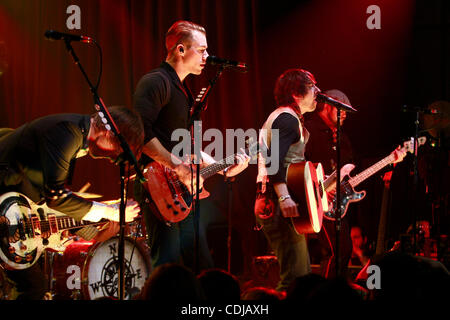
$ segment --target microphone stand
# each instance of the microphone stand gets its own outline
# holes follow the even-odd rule
[[[417,204],[419,193],[419,188],[418,165],[418,151],[419,143],[418,145],[419,132],[420,118],[420,114],[432,114],[436,113],[431,110],[424,109],[419,107],[413,107],[405,105],[401,108],[403,112],[411,112],[415,113],[414,128],[414,141],[413,146],[414,150],[413,165],[413,197],[415,198],[412,210],[412,254],[415,255],[418,253],[417,240],[417,212],[418,208]]]
[[[197,98],[197,100],[192,109],[191,115],[187,126],[191,128],[191,133],[193,133],[191,136],[191,150],[195,150],[195,129],[194,122],[201,120],[201,112],[205,110],[207,105],[207,99],[210,93],[212,88],[224,70],[224,66],[221,64],[214,78],[209,81],[209,85],[204,92],[201,98]],[[200,192],[200,169],[201,153],[199,152],[196,167],[196,189],[195,200],[193,201],[194,213],[193,211],[194,217],[193,221],[194,223],[194,272],[197,273],[199,272],[199,231],[200,209],[200,200],[199,196]],[[201,130],[201,126],[199,126],[199,134],[202,134]],[[200,151],[202,146],[200,145],[198,150]]]
[[[418,189],[419,191],[418,184],[418,141],[420,117],[420,111],[416,111],[415,128],[414,143],[413,145],[414,149],[413,167],[414,177],[413,184],[414,196],[416,204],[417,204],[418,194]],[[417,205],[413,206],[413,223],[412,227],[413,235],[413,256],[418,252],[417,247],[417,241],[416,237],[417,233],[417,225],[416,227],[417,219]]]
[[[118,162],[120,168],[121,190],[121,200],[119,210],[119,223],[120,227],[118,253],[119,266],[118,271],[118,296],[119,300],[124,300],[125,272],[124,245],[125,213],[126,206],[125,201],[125,162],[128,161],[133,164],[137,176],[141,182],[145,182],[145,179],[138,165],[135,157],[128,144],[120,132],[106,107],[98,94],[97,89],[93,86],[79,60],[70,43],[71,39],[64,39],[65,44],[68,51],[72,56],[76,65],[78,66],[86,80],[93,95],[95,107],[101,117],[106,121],[105,126],[107,130],[111,130],[118,139],[123,151]]]
[[[340,243],[341,221],[341,212],[343,208],[341,206],[341,162],[340,139],[340,132],[341,126],[340,122],[341,116],[341,110],[348,112],[356,112],[357,110],[350,106],[335,100],[331,98],[327,97],[324,101],[322,97],[320,100],[327,104],[335,106],[337,109],[336,141],[336,196],[336,205],[335,232],[335,267],[336,277],[341,276],[341,270]]]
[[[336,207],[335,230],[335,268],[336,278],[341,275],[340,247],[340,242],[341,220],[341,165],[340,142],[340,127],[341,111],[337,106],[337,116],[336,139],[336,200]]]

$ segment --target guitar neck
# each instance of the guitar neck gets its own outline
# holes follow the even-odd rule
[[[370,167],[353,177],[349,179],[349,182],[352,187],[356,186],[377,172],[386,166],[395,161],[395,157],[392,153],[390,155],[379,161]]]
[[[212,164],[200,170],[200,173],[203,178],[206,179],[227,168],[233,165],[234,163],[235,155],[232,155],[228,157]]]
[[[327,189],[336,179],[337,175],[337,171],[335,170],[332,174],[327,177],[328,178],[323,181],[323,186],[326,191]]]
[[[68,217],[62,216],[64,217],[58,217],[56,218],[58,229],[58,230],[62,231],[63,230],[68,230],[82,227],[87,226],[96,226],[100,225],[105,224],[105,221],[94,222],[86,221],[78,221],[72,218],[67,216]]]

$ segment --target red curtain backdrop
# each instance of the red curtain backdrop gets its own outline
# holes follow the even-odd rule
[[[337,88],[346,93],[358,113],[347,117],[345,127],[353,139],[356,152],[367,157],[381,157],[386,155],[410,133],[411,123],[400,111],[408,96],[408,78],[412,73],[411,55],[414,2],[409,0],[316,1],[200,0],[2,0],[0,4],[0,64],[2,71],[0,78],[0,127],[16,127],[35,118],[55,113],[94,113],[93,99],[87,84],[61,41],[47,41],[43,34],[48,29],[85,35],[96,39],[103,51],[103,74],[99,92],[107,106],[120,105],[131,106],[134,89],[140,77],[165,59],[164,35],[172,23],[180,19],[190,20],[206,27],[210,55],[246,62],[251,68],[246,74],[225,70],[209,98],[208,108],[203,115],[203,129],[217,128],[223,131],[227,128],[258,129],[274,107],[272,93],[276,78],[286,69],[300,67],[312,72],[323,90]],[[77,189],[89,181],[93,186],[88,191],[103,194],[108,198],[119,197],[119,170],[107,162],[83,159],[77,162],[73,188]],[[252,230],[254,222],[252,211],[255,191],[256,166],[252,166],[234,182],[233,224],[245,234]],[[95,46],[73,42],[73,46],[91,80],[95,82],[99,67],[98,55]],[[381,30],[369,30],[366,26],[367,6],[377,4],[381,10]],[[68,30],[66,25],[68,5],[78,5],[81,10],[81,30]],[[215,74],[215,67],[208,67],[202,76],[188,78],[195,96]],[[227,206],[225,187],[216,192],[217,206],[224,210]],[[432,91],[429,100],[436,97],[443,92]],[[245,246],[253,246],[251,240]]]

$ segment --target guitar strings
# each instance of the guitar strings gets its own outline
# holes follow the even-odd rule
[[[223,166],[228,166],[228,161],[234,159],[235,155],[231,155],[223,160],[212,164],[209,166],[200,170],[200,173],[202,176],[206,174],[208,176],[212,173],[217,172],[219,168],[220,168]],[[178,180],[174,182],[174,184],[177,188],[178,187],[182,186],[184,184],[179,180]]]

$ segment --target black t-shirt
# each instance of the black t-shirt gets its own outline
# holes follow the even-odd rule
[[[76,219],[80,219],[91,209],[92,203],[65,190],[65,186],[70,176],[73,162],[79,150],[87,148],[87,137],[90,126],[90,115],[60,114],[39,118],[4,135],[0,139],[0,161],[3,165],[0,174],[0,189],[2,193],[10,191],[21,192],[36,203],[45,200],[48,206],[56,210],[71,216]]]
[[[182,84],[174,69],[168,63],[164,62],[159,67],[148,73],[141,78],[137,85],[134,97],[134,107],[141,116],[143,121],[145,133],[145,143],[156,137],[166,149],[170,152],[179,141],[171,141],[171,137],[174,130],[179,129],[187,129],[190,109],[193,103],[193,99],[189,89],[184,82]],[[144,164],[149,162],[149,158],[143,154],[142,157]]]
[[[282,113],[272,122],[272,129],[279,129],[279,168],[278,172],[274,175],[269,176],[269,180],[272,184],[286,182],[286,168],[283,166],[284,160],[291,145],[299,141],[300,137],[299,124],[298,120],[292,115],[288,113]],[[271,148],[269,148],[269,152],[271,152]]]

